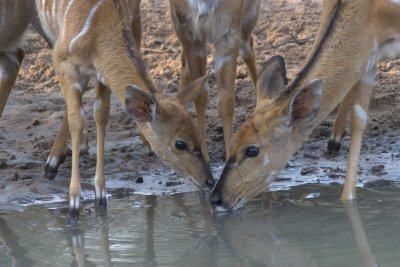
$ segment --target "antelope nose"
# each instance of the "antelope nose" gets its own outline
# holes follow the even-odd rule
[[[213,188],[215,184],[215,180],[213,178],[209,178],[206,180],[206,184],[211,190]]]
[[[211,196],[211,203],[213,207],[218,206],[222,204],[222,195],[220,191],[214,191]]]

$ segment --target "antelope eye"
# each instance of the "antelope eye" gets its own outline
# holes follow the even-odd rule
[[[247,158],[248,157],[254,157],[258,156],[259,152],[259,149],[257,147],[253,146],[249,146],[246,150],[245,154]]]
[[[186,142],[178,140],[179,141],[176,141],[175,145],[176,149],[180,150],[184,150],[188,148],[188,147],[186,143]]]

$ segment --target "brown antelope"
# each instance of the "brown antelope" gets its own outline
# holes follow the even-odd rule
[[[33,15],[34,3],[30,0],[19,0],[11,1],[1,0],[0,3],[0,117],[1,117],[4,107],[18,74],[19,69],[24,56],[24,52],[19,45],[21,37],[27,28]]]
[[[281,57],[275,57],[268,61],[259,76],[257,102],[255,111],[238,130],[231,142],[231,156],[213,192],[212,200],[215,205],[227,209],[236,208],[250,198],[263,191],[284,168],[289,159],[307,139],[310,134],[333,110],[343,99],[343,110],[351,109],[351,142],[346,180],[341,198],[345,201],[354,199],[357,171],[357,164],[360,152],[362,135],[367,124],[367,116],[369,101],[375,78],[376,64],[383,59],[394,59],[400,56],[400,0],[345,0],[331,1],[325,0],[323,4],[320,27],[311,53],[304,67],[290,85],[285,88],[287,82],[284,62]]]
[[[67,109],[67,119],[66,124],[70,133],[72,142],[72,170],[69,194],[70,214],[71,218],[79,217],[80,192],[79,169],[79,157],[84,125],[82,110],[82,93],[90,75],[96,75],[98,81],[96,101],[94,108],[97,131],[97,157],[96,174],[94,180],[96,203],[98,207],[106,207],[104,163],[104,146],[106,125],[108,118],[111,92],[115,93],[119,100],[125,107],[129,115],[133,117],[154,151],[164,163],[174,168],[178,173],[190,177],[197,186],[204,189],[214,185],[210,169],[201,152],[200,136],[192,118],[185,108],[199,94],[206,82],[206,77],[199,78],[180,90],[175,96],[167,98],[153,83],[149,77],[131,30],[132,16],[129,10],[137,10],[138,0],[123,1],[105,0],[70,0],[66,1],[46,0],[36,0],[36,7],[41,26],[48,39],[54,44],[53,63],[63,91]],[[11,89],[1,86],[0,92]],[[141,27],[135,26],[132,31]],[[12,12],[6,9],[5,13]]]
[[[222,120],[227,160],[229,155],[229,145],[232,135],[232,123],[235,100],[234,86],[236,75],[237,58],[240,50],[241,55],[247,66],[254,84],[256,84],[257,76],[257,68],[255,60],[254,48],[252,32],[256,25],[260,7],[260,0],[170,0],[171,15],[176,33],[182,45],[181,62],[181,88],[189,82],[205,75],[207,56],[207,40],[211,41],[215,47],[215,70],[217,79],[218,95],[218,112]],[[205,159],[209,159],[206,141],[206,121],[205,112],[208,99],[208,91],[205,87],[194,102],[197,114],[198,125],[202,138],[202,149]]]

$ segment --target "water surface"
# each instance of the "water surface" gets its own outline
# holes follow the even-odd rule
[[[211,266],[255,266],[291,266],[302,267],[325,266],[329,267],[348,266],[400,266],[400,188],[395,185],[376,189],[358,190],[359,196],[356,204],[344,204],[338,200],[342,187],[328,186],[306,185],[272,193],[264,193],[257,200],[250,202],[242,209],[233,213],[212,213],[207,202],[203,200],[198,192],[165,196],[145,196],[137,195],[123,199],[110,199],[108,203],[109,208],[106,216],[97,216],[92,203],[84,203],[80,222],[72,225],[66,225],[66,207],[54,206],[33,206],[17,212],[3,212],[0,216],[0,266]]]

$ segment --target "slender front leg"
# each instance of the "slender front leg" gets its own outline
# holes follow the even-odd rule
[[[82,137],[84,129],[84,113],[82,107],[82,84],[79,83],[82,79],[76,67],[68,61],[64,61],[62,51],[59,57],[59,51],[55,50],[53,59],[54,63],[54,67],[58,75],[63,92],[68,112],[68,122],[72,145],[72,168],[69,192],[70,218],[72,220],[79,218],[80,196],[80,191],[81,191],[79,175],[79,161]]]
[[[215,69],[217,78],[218,98],[218,109],[219,115],[222,120],[224,134],[226,157],[225,159],[228,160],[230,154],[229,149],[230,141],[232,137],[232,124],[235,102],[235,98],[234,87],[236,75],[237,59],[239,47],[239,38],[232,35],[227,38],[225,38],[216,42],[216,46]],[[232,40],[229,43],[228,40]]]
[[[23,49],[18,49],[17,51],[4,53],[5,52],[0,52],[0,119],[7,101],[16,79],[18,74],[19,69],[25,55]]]
[[[327,148],[329,152],[336,151],[340,150],[341,143],[343,138],[345,134],[345,127],[347,119],[347,114],[350,108],[350,106],[353,100],[353,96],[354,94],[352,89],[346,96],[341,103],[338,110],[332,130],[332,133],[328,141],[328,143]]]
[[[47,160],[45,167],[45,179],[53,180],[57,175],[59,167],[65,160],[67,152],[68,146],[68,139],[70,134],[69,130],[67,105],[65,111],[63,115],[62,124],[59,132],[53,142],[50,153]],[[85,155],[89,154],[88,149],[87,132],[85,128],[81,140],[80,151],[80,155]],[[84,92],[87,86],[89,80],[85,79],[79,83],[74,85],[77,90]]]
[[[106,86],[99,82],[98,81],[96,89],[96,101],[94,105],[94,115],[96,124],[97,132],[97,155],[96,174],[94,179],[94,183],[96,203],[97,208],[106,208],[106,195],[105,184],[104,161],[104,154],[105,134],[109,116],[110,106],[110,96],[111,92]]]
[[[205,75],[206,71],[206,43],[203,41],[192,41],[184,36],[183,36],[181,40],[182,46],[183,46],[181,58],[182,63],[181,78],[181,89],[185,87],[188,83],[197,79]],[[194,101],[196,110],[198,126],[201,138],[201,147],[203,155],[206,161],[209,162],[209,156],[207,147],[206,134],[206,111],[208,100],[208,91],[205,87],[199,94],[199,95]]]
[[[367,117],[369,106],[371,91],[372,93],[373,84],[371,83],[368,84],[362,81],[359,81],[352,90],[353,90],[353,98],[354,100],[351,106],[351,140],[348,164],[345,183],[341,199],[346,201],[354,199],[356,198],[355,191],[357,178],[358,164],[359,157],[361,148],[362,136],[366,127],[368,117]]]

